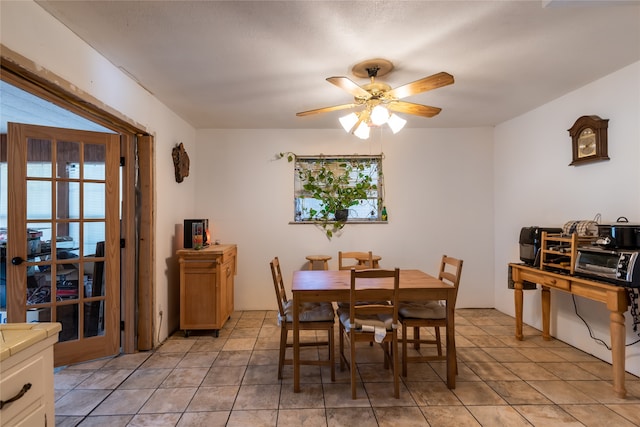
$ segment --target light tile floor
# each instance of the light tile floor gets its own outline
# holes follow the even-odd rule
[[[514,337],[514,318],[492,309],[458,309],[456,313],[456,335],[459,365],[456,389],[446,388],[444,362],[409,364],[409,376],[401,380],[401,399],[394,400],[391,373],[382,369],[381,348],[364,345],[358,349],[358,400],[351,400],[349,372],[336,369],[336,380],[332,384],[328,367],[302,366],[301,393],[292,393],[292,366],[285,366],[283,380],[277,380],[279,329],[274,311],[253,311],[235,312],[216,338],[208,331],[193,331],[188,339],[178,331],[156,350],[84,363],[58,370],[55,375],[56,426],[207,426],[359,426],[619,426],[640,426],[640,379],[628,373],[626,377],[627,399],[615,398],[611,385],[612,370],[609,364],[557,340],[543,341],[538,330],[525,325],[525,341],[516,341]],[[325,349],[303,349],[305,357],[326,357]]]

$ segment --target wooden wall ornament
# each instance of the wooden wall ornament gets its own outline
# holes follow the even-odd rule
[[[176,182],[181,183],[189,174],[189,170],[190,162],[189,157],[184,147],[183,143],[178,144],[172,150],[172,156],[174,165]]]
[[[573,126],[568,130],[572,139],[572,161],[569,165],[576,165],[591,162],[605,160],[609,160],[608,153],[607,131],[608,127],[608,119],[603,119],[596,115],[584,116],[577,119]]]

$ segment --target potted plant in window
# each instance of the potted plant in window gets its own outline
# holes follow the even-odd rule
[[[342,229],[347,221],[349,208],[368,198],[371,191],[377,189],[372,176],[366,173],[364,164],[356,159],[346,159],[335,162],[321,162],[308,168],[301,167],[296,171],[302,187],[302,197],[309,197],[322,201],[320,210],[310,209],[307,213],[309,218],[321,225],[329,239],[333,238],[334,233]],[[291,153],[280,153],[280,158],[287,156],[288,161],[292,162],[296,156]]]

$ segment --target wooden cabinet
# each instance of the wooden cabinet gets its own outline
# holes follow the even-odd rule
[[[234,277],[237,271],[237,246],[232,244],[225,245],[213,245],[200,250],[184,249],[177,251],[180,267],[180,327],[187,337],[190,330],[213,330],[216,337],[220,328],[222,328],[231,315],[234,309]]]
[[[0,402],[0,425],[8,427],[16,426],[38,426],[55,425],[53,354],[53,346],[58,340],[58,335],[61,330],[61,323],[13,323],[0,325],[0,335],[2,339],[0,343]]]

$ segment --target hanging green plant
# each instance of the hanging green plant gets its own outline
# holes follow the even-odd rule
[[[343,228],[348,219],[348,211],[350,207],[357,205],[368,198],[371,192],[378,189],[373,177],[367,173],[366,164],[354,158],[333,159],[328,163],[321,159],[307,167],[303,165],[295,170],[302,187],[300,198],[308,197],[321,201],[320,210],[310,208],[308,211],[299,213],[303,217],[320,225],[329,239],[333,237],[335,233]],[[293,162],[297,157],[292,153],[280,153],[279,158],[287,157],[288,162]]]

